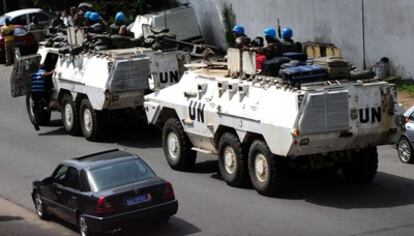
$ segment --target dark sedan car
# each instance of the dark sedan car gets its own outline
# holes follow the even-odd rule
[[[172,187],[170,183],[158,177],[140,157],[127,152],[116,150],[110,150],[61,162],[51,176],[34,182],[32,196],[38,216],[43,219],[53,215],[78,226],[82,236],[94,233],[117,231],[126,226],[149,221],[167,222],[169,218],[177,212],[178,204]]]

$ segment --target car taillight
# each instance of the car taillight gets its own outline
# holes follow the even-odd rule
[[[171,200],[175,198],[175,196],[171,183],[167,182],[165,185],[163,198],[166,200]]]
[[[96,204],[96,214],[105,214],[109,213],[113,211],[113,207],[112,206],[105,198],[106,197],[99,197]]]

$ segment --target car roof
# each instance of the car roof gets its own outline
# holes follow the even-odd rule
[[[89,169],[93,169],[97,167],[109,165],[112,163],[114,163],[127,160],[140,159],[137,155],[125,151],[121,151],[117,149],[108,150],[87,155],[75,158],[62,161],[61,164],[71,165],[78,168],[87,170]]]
[[[17,16],[25,15],[26,14],[37,13],[41,12],[44,13],[44,11],[42,9],[38,8],[25,8],[27,9],[22,9],[9,12],[8,12],[3,15],[13,18]]]

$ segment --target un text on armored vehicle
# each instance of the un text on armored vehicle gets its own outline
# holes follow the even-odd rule
[[[146,95],[144,104],[149,122],[162,127],[162,142],[166,158],[171,168],[179,170],[190,170],[193,166],[198,152],[218,155],[220,172],[224,180],[231,186],[243,186],[250,181],[258,192],[265,195],[282,193],[287,185],[289,170],[293,167],[303,169],[315,169],[329,167],[340,168],[347,179],[358,182],[370,182],[376,174],[378,163],[377,146],[397,143],[401,130],[401,108],[396,102],[396,85],[375,79],[367,74],[346,72],[342,78],[330,73],[338,70],[334,68],[327,69],[315,64],[302,64],[298,66],[285,65],[279,71],[279,76],[256,75],[255,54],[232,49],[228,54],[228,68],[216,69],[207,66],[187,71],[178,83],[159,92]]]
[[[163,51],[139,46],[119,49],[87,50],[73,47],[63,48],[58,45],[57,47],[49,46],[41,46],[37,54],[19,58],[11,75],[11,91],[13,97],[27,95],[26,104],[30,119],[34,121],[33,102],[30,96],[31,79],[30,75],[39,68],[40,63],[54,70],[51,88],[47,103],[48,109],[44,109],[41,115],[41,125],[45,125],[50,121],[51,111],[60,111],[65,129],[69,134],[77,134],[81,132],[87,140],[97,140],[103,137],[109,120],[114,117],[130,112],[145,115],[142,109],[143,105],[144,94],[149,92],[152,87],[162,88],[177,82],[184,71],[184,64],[189,62],[190,54],[174,50]]]

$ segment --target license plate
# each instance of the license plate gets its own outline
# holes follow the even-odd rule
[[[147,193],[149,194],[145,194],[141,195],[131,198],[125,200],[125,204],[128,206],[130,206],[146,202],[150,201],[152,199],[151,194]]]

